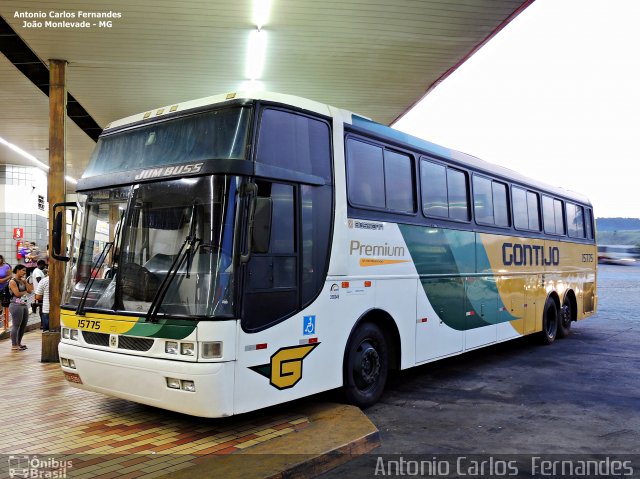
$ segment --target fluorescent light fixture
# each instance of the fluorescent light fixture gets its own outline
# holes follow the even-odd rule
[[[267,41],[265,30],[254,30],[250,32],[246,62],[246,77],[250,80],[257,80],[262,76],[265,60],[266,45]]]
[[[246,92],[249,93],[259,91],[266,91],[265,85],[262,81],[258,80],[246,80],[241,83],[238,91]]]
[[[40,167],[48,171],[49,170],[49,166],[41,162],[36,158],[32,155],[23,150],[17,146],[11,143],[0,137],[0,143],[19,154],[25,158],[35,163]]]
[[[268,23],[271,6],[271,0],[253,0],[252,18],[259,31]]]
[[[4,145],[22,156],[27,159],[35,163],[39,167],[45,170],[45,171],[49,171],[50,167],[40,161],[32,155],[27,152],[14,144],[11,143],[0,137],[0,144]],[[65,176],[66,181],[73,184],[77,184],[77,180],[69,176]]]

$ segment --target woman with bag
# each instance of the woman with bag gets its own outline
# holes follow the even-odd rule
[[[27,282],[26,277],[27,271],[25,265],[19,264],[14,267],[13,271],[14,275],[9,282],[9,287],[13,295],[13,298],[9,306],[9,310],[12,320],[11,337],[12,347],[12,351],[26,350],[27,346],[21,343],[27,325],[29,312],[27,301],[28,296],[33,290],[33,286]]]

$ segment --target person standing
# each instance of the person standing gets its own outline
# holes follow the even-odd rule
[[[37,287],[40,282],[45,276],[44,270],[46,266],[45,260],[37,260],[37,267],[33,271],[27,280],[31,283],[34,289],[37,289]],[[32,312],[35,313],[37,312],[39,306],[38,302],[33,302],[31,306],[32,308]],[[40,329],[43,329],[42,316],[42,309],[40,306],[40,311],[41,325]]]
[[[11,278],[11,266],[7,263],[5,263],[4,258],[1,254],[0,257],[0,297],[2,297],[2,293],[4,289],[8,287],[8,283]],[[0,318],[4,313],[4,306],[0,310]]]
[[[19,264],[14,267],[13,271],[14,275],[10,280],[8,286],[13,294],[13,298],[9,307],[9,311],[12,319],[11,337],[12,347],[12,351],[26,350],[27,346],[21,343],[27,325],[29,312],[26,301],[26,297],[33,291],[33,286],[26,281],[26,268],[23,264]]]
[[[49,330],[49,309],[50,305],[49,296],[49,276],[45,276],[38,284],[36,290],[35,297],[37,301],[42,303],[41,310],[41,320],[42,328],[45,332]]]
[[[27,248],[24,249],[24,257],[25,265],[27,269],[27,276],[30,276],[37,266],[37,260],[40,254],[40,252],[35,242],[27,242]]]

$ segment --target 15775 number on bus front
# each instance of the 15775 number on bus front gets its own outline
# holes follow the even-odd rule
[[[78,328],[82,328],[98,330],[100,329],[100,321],[90,320],[85,319],[81,319],[79,320],[78,321]]]

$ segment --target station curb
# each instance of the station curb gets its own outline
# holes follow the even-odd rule
[[[304,407],[295,407],[291,411],[308,416],[310,425],[302,429],[234,453],[209,458],[194,466],[180,471],[176,471],[161,477],[165,479],[217,478],[222,477],[230,479],[294,479],[312,478],[376,448],[380,445],[379,431],[363,413],[360,409],[353,406],[326,403]]]
[[[30,323],[32,324],[27,324],[25,331],[25,333],[28,332],[36,330],[40,328],[40,321],[38,317],[37,321]],[[8,330],[2,330],[0,333],[0,340],[10,339],[10,329],[6,329]]]

